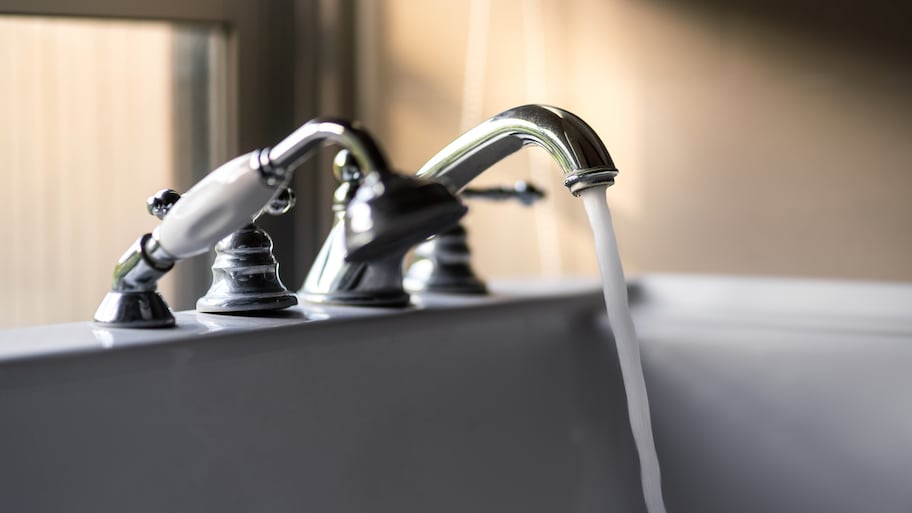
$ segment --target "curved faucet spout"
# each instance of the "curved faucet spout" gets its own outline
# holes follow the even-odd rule
[[[416,174],[441,182],[454,191],[460,190],[486,169],[527,145],[536,145],[546,150],[555,160],[564,174],[565,184],[574,195],[587,188],[599,185],[612,185],[618,172],[607,149],[591,127],[574,114],[559,108],[541,105],[524,105],[503,112],[482,123],[459,137],[429,160]]]

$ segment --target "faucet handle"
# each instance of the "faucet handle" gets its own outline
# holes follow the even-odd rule
[[[172,189],[163,189],[147,199],[147,211],[162,221],[167,214],[174,205],[181,197],[179,193]]]
[[[545,196],[544,192],[533,184],[523,181],[517,181],[512,187],[506,186],[494,187],[483,189],[466,188],[461,191],[461,195],[467,199],[474,199],[478,198],[496,201],[504,201],[512,199],[516,199],[522,204],[528,206],[540,200]]]
[[[349,150],[343,149],[336,153],[333,159],[332,168],[333,175],[341,183],[336,189],[333,195],[333,210],[339,216],[343,215],[347,206],[353,198],[363,178],[363,173],[354,156]]]
[[[344,183],[358,182],[363,178],[363,174],[353,154],[348,149],[342,149],[336,153],[333,159],[332,169],[334,175],[339,182]]]
[[[294,192],[290,187],[287,187],[277,193],[264,208],[264,212],[273,216],[280,216],[290,211],[296,205],[296,196]]]

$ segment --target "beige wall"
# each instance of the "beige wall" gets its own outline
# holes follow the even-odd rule
[[[903,38],[879,37],[878,22],[894,31],[888,17],[858,24],[822,1],[806,20],[826,20],[821,24],[782,21],[762,7],[744,11],[711,2],[528,0],[414,2],[408,0],[362,1],[361,116],[384,142],[395,164],[412,171],[461,132],[461,117],[472,116],[472,98],[479,98],[483,117],[526,102],[550,103],[578,113],[601,134],[622,173],[608,194],[627,271],[701,272],[912,280],[912,197],[912,70]],[[592,244],[582,205],[562,188],[559,171],[537,150],[525,150],[478,179],[485,185],[532,178],[551,193],[547,202],[531,209],[473,202],[468,224],[479,270],[487,276],[596,273]],[[488,40],[481,53],[466,40],[469,33]],[[466,76],[482,85],[463,90]],[[481,57],[466,67],[467,52]],[[489,14],[489,30],[483,31],[484,15]]]
[[[173,181],[171,48],[172,28],[167,24],[14,17],[0,17],[0,148],[4,161],[0,199],[4,246],[0,254],[0,327],[90,319],[103,294],[109,290],[113,265],[138,235],[153,228],[157,221],[145,212],[145,198]],[[162,289],[167,296],[173,292],[172,279],[166,279]]]

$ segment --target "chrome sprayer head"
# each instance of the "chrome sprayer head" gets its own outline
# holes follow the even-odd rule
[[[613,184],[618,171],[604,145],[593,129],[577,116],[563,109],[541,105],[524,105],[503,112],[483,122],[462,135],[435,155],[418,171],[417,175],[444,183],[452,190],[458,191],[486,169],[527,145],[539,146],[549,153],[559,166],[564,176],[564,185],[575,195],[587,188]]]

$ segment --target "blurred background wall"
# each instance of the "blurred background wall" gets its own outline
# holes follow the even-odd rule
[[[600,133],[622,173],[607,194],[627,272],[698,272],[912,281],[912,65],[905,7],[891,3],[806,2],[698,1],[483,0],[430,2],[361,0],[357,4],[361,38],[358,45],[359,115],[385,144],[395,165],[412,172],[465,129],[509,107],[529,102],[555,104],[577,113]],[[477,181],[491,186],[526,178],[548,189],[548,200],[532,208],[474,201],[467,223],[479,271],[486,276],[592,274],[597,272],[589,229],[581,203],[562,187],[560,173],[540,149],[517,152]]]
[[[0,263],[0,327],[90,319],[98,302],[110,288],[113,265],[134,239],[156,226],[158,220],[146,213],[145,199],[165,186],[185,190],[202,173],[225,158],[223,97],[224,39],[219,31],[207,27],[154,21],[131,21],[29,16],[0,16],[0,154],[4,155],[3,185],[0,189],[0,217],[5,225]],[[208,265],[186,265],[162,279],[161,293],[185,309],[183,284],[198,277],[208,284]]]
[[[627,272],[698,272],[912,281],[912,199],[912,32],[906,27],[910,9],[901,3],[874,0],[861,6],[844,0],[461,0],[300,0],[143,3],[76,1],[90,17],[0,16],[0,149],[6,160],[0,207],[6,228],[0,260],[0,327],[88,319],[109,285],[113,262],[139,234],[157,224],[144,210],[144,198],[166,185],[185,191],[198,177],[236,153],[269,144],[314,115],[357,116],[380,138],[397,168],[411,173],[464,130],[505,109],[528,102],[554,104],[580,114],[602,136],[622,172],[608,194]],[[548,191],[548,200],[531,208],[474,201],[467,222],[479,272],[487,277],[597,274],[591,234],[581,203],[563,188],[560,173],[543,150],[529,149],[511,156],[472,185],[485,186],[530,180]],[[293,215],[268,221],[286,285],[296,290],[329,228],[332,181],[326,158],[297,173],[299,201]],[[173,308],[191,308],[209,283],[208,255],[180,264],[161,287]],[[67,1],[35,3],[0,0],[0,12],[28,13]]]
[[[3,324],[28,324],[45,318],[47,310],[55,310],[59,319],[75,320],[87,317],[86,308],[103,296],[111,281],[110,253],[125,250],[124,244],[140,230],[154,227],[154,219],[145,214],[144,198],[169,181],[172,173],[170,46],[173,31],[164,23],[101,22],[35,18],[1,17],[0,26],[0,113],[0,151],[5,156],[4,185],[0,190],[0,212],[6,225],[4,250],[0,254],[5,293],[0,295],[0,318]],[[108,215],[125,202],[133,203],[130,215],[118,218]],[[135,151],[138,146],[148,149],[143,155]],[[164,284],[166,292],[173,290],[170,283]]]

